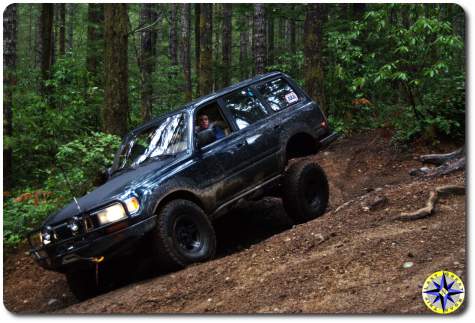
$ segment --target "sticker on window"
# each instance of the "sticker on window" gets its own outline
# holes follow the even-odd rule
[[[290,104],[298,101],[298,97],[295,92],[291,92],[285,95],[285,100]]]

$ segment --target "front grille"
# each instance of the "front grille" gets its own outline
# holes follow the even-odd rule
[[[78,231],[73,231],[71,228],[71,224],[74,220],[70,219],[53,227],[52,228],[52,233],[55,241],[60,241],[82,235],[93,230],[96,226],[95,222],[90,215],[85,215],[81,217],[76,218],[75,223],[78,227]]]

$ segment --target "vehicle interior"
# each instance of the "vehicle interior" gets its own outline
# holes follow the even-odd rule
[[[199,117],[202,115],[208,115],[208,121],[210,126],[214,125],[220,127],[223,131],[225,136],[227,136],[231,133],[231,129],[228,123],[223,116],[221,111],[217,102],[213,102],[199,109],[196,114],[195,121],[195,131],[201,131],[200,126]]]

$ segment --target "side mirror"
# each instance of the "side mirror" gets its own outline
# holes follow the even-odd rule
[[[201,148],[215,141],[216,139],[213,129],[209,129],[203,130],[196,133],[195,136],[196,140],[197,148]]]

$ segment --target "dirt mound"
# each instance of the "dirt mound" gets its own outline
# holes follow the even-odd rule
[[[329,211],[321,217],[305,224],[294,226],[287,217],[279,199],[267,198],[262,201],[245,203],[216,223],[219,248],[218,259],[202,264],[197,264],[178,272],[134,283],[82,303],[71,305],[74,301],[61,275],[43,271],[22,253],[8,257],[4,262],[4,302],[8,309],[17,312],[59,311],[65,313],[202,313],[206,312],[235,313],[413,313],[427,312],[420,293],[423,281],[432,272],[444,269],[452,271],[465,279],[465,200],[463,196],[452,196],[440,201],[435,214],[429,218],[407,222],[394,220],[401,212],[414,210],[424,206],[430,190],[438,185],[464,183],[464,173],[427,180],[414,181],[408,174],[409,169],[419,166],[413,156],[433,151],[424,147],[415,147],[412,152],[400,153],[393,151],[379,131],[354,136],[339,141],[324,153],[314,158],[324,167],[330,181],[331,197]],[[447,151],[455,147],[438,148],[436,152]],[[411,262],[412,266],[403,269],[403,264]]]

